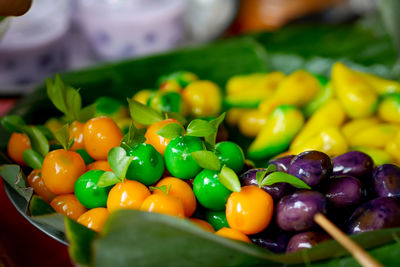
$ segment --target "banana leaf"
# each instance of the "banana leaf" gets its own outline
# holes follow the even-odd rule
[[[65,83],[80,89],[86,105],[99,96],[111,96],[122,100],[133,95],[137,90],[154,87],[157,78],[163,74],[179,70],[188,70],[194,72],[202,79],[213,80],[223,88],[228,78],[234,75],[266,71],[274,69],[290,72],[298,68],[305,68],[313,72],[328,75],[329,66],[336,60],[341,60],[356,67],[387,77],[391,77],[391,70],[395,63],[395,51],[392,44],[385,34],[376,39],[373,31],[362,29],[355,26],[346,27],[336,26],[303,26],[284,29],[283,32],[259,34],[238,38],[200,47],[187,48],[165,54],[120,62],[63,74],[61,76]],[[137,211],[120,211],[112,215],[101,233],[97,234],[73,221],[48,212],[52,210],[38,199],[29,197],[26,185],[19,182],[25,176],[17,165],[3,165],[0,169],[0,174],[8,184],[6,189],[12,200],[19,199],[15,204],[29,220],[48,234],[52,231],[61,242],[69,242],[71,256],[80,265],[117,266],[156,266],[160,265],[189,266],[255,266],[268,264],[275,266],[310,263],[323,266],[336,265],[357,266],[357,264],[336,241],[328,241],[308,250],[285,255],[273,254],[256,246],[239,243],[207,233],[185,221],[157,214],[150,214]],[[393,228],[352,236],[354,240],[366,248],[385,265],[395,265],[400,256],[398,239],[400,228]],[[42,123],[51,116],[60,115],[51,104],[46,95],[44,87],[42,86],[22,99],[10,113],[22,116],[29,123]],[[0,161],[6,162],[5,149],[9,134],[0,126]]]

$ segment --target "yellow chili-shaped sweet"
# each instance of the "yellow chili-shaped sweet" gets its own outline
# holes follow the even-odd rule
[[[321,86],[317,78],[311,74],[304,70],[298,70],[285,78],[281,81],[278,87],[273,96],[265,100],[260,104],[259,109],[266,114],[268,114],[278,106],[282,104],[294,105],[295,106],[302,107],[310,101],[317,95],[319,91]]]
[[[365,129],[366,129],[379,123],[381,121],[376,117],[366,117],[368,118],[364,118],[351,120],[343,125],[341,129],[343,133],[347,140],[349,140],[354,136]]]
[[[147,105],[149,99],[153,92],[153,91],[145,89],[138,92],[133,96],[133,100],[135,100],[145,105]]]
[[[328,82],[327,84],[322,86],[319,92],[314,99],[311,100],[303,109],[303,111],[306,117],[309,117],[320,108],[330,100],[334,97],[334,92],[332,82]]]
[[[379,148],[383,149],[385,147],[386,143],[393,139],[400,130],[400,126],[398,125],[386,123],[380,123],[382,124],[377,124],[367,128],[361,131],[350,138],[349,142],[352,147],[364,147]]]
[[[332,80],[335,90],[336,95],[341,102],[348,116],[352,118],[360,118],[369,116],[373,114],[377,107],[378,96],[373,87],[363,79],[362,79],[360,75],[348,68],[343,63],[337,62],[332,66]]]
[[[255,110],[250,110],[246,112],[242,113],[242,115],[239,119],[238,124],[239,131],[245,136],[250,137],[256,137],[266,123],[267,121],[267,116],[263,113],[258,110],[259,109],[253,109]]]
[[[353,150],[355,150],[363,152],[370,156],[372,158],[375,165],[376,166],[380,166],[378,165],[393,163],[394,160],[393,159],[391,155],[384,150],[380,149],[373,148],[367,147],[354,147],[350,149]]]
[[[267,122],[248,149],[248,156],[253,159],[262,159],[270,157],[283,152],[288,149],[289,145],[293,138],[298,132],[304,124],[304,117],[301,111],[294,106],[288,105],[281,105],[274,110],[267,118]]]
[[[338,127],[345,121],[346,117],[344,110],[340,102],[336,99],[332,99],[314,113],[306,123],[305,125],[293,141],[291,145],[291,150],[296,150],[296,147],[301,146],[306,142],[324,129],[328,127],[334,126]]]
[[[372,86],[379,95],[396,92],[400,92],[400,83],[396,81],[382,78],[376,75],[362,72],[357,72],[357,74],[361,76],[364,80]]]
[[[229,125],[233,126],[237,125],[239,120],[243,114],[252,109],[242,108],[231,108],[227,111],[225,120]]]
[[[400,123],[400,93],[392,93],[385,96],[384,97],[378,107],[378,113],[380,118],[385,121],[389,122]]]
[[[298,154],[305,151],[312,150],[317,150],[323,152],[332,157],[340,155],[348,151],[348,144],[345,138],[337,126],[331,126],[325,128],[314,136],[306,141],[306,142],[290,150],[294,154]]]
[[[395,137],[392,140],[388,141],[386,145],[385,146],[385,151],[393,158],[395,163],[400,164],[400,132],[398,132]]]

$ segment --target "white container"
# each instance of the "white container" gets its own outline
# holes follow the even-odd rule
[[[84,33],[87,37],[98,56],[103,59],[118,59],[157,52],[166,50],[176,46],[183,40],[183,31],[182,18],[185,7],[185,0],[78,0],[78,19]]]
[[[68,55],[67,46],[65,42],[70,22],[70,4],[69,0],[34,0],[31,9],[24,15],[20,17],[11,18],[9,27],[0,43],[0,93],[13,93],[18,94],[30,88],[34,84],[41,81],[49,75],[63,70],[68,67]]]

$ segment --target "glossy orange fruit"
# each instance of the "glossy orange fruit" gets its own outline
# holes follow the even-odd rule
[[[71,219],[76,220],[83,214],[88,210],[78,201],[78,200],[74,194],[61,194],[63,195],[59,195],[53,199],[50,203],[51,207],[58,213],[60,213],[71,218]]]
[[[50,201],[56,197],[56,195],[49,190],[46,186],[41,176],[40,170],[34,170],[28,175],[27,180],[29,184],[33,189],[36,194],[41,197],[47,202],[49,203]]]
[[[123,135],[121,131],[117,125],[112,119],[108,117],[103,116],[91,119],[85,123],[84,128],[83,135],[84,145],[87,152],[93,159],[98,160],[107,160],[108,153],[111,148],[119,146],[122,139]]]
[[[230,227],[248,235],[258,233],[265,229],[270,223],[273,213],[273,200],[271,196],[257,186],[243,186],[240,192],[233,192],[229,197],[226,206],[226,217]]]
[[[162,179],[157,183],[155,187],[167,186],[165,187],[170,189],[167,195],[173,196],[181,200],[184,207],[184,213],[186,217],[190,217],[194,213],[196,209],[196,198],[192,189],[187,183],[180,179],[173,177],[167,177]],[[165,194],[160,190],[155,190],[152,194]]]
[[[85,148],[84,143],[83,133],[84,125],[83,123],[76,121],[74,121],[70,126],[69,131],[69,135],[70,141],[73,137],[74,139],[74,143],[72,147],[70,148],[73,150],[81,149]]]
[[[52,192],[56,194],[65,194],[74,192],[74,185],[76,180],[86,171],[86,167],[84,161],[80,155],[76,152],[72,151],[67,151],[63,149],[60,149],[49,152],[44,159],[42,166],[42,178],[47,188]]]
[[[126,180],[123,182],[117,183],[110,191],[108,196],[107,203],[107,207],[109,212],[111,213],[117,210],[122,209],[135,209],[139,210],[142,204],[147,197],[151,195],[150,191],[146,186],[139,182],[132,180]]]
[[[107,208],[104,208],[101,207],[97,208],[91,209],[82,214],[77,220],[77,222],[87,227],[88,228],[98,232],[100,232],[103,227],[103,226],[109,215]]]
[[[215,234],[228,238],[245,242],[251,243],[251,241],[246,235],[241,232],[237,230],[225,227],[222,228],[216,232],[215,233]]]
[[[23,166],[27,166],[26,165],[23,159],[23,152],[27,149],[31,148],[30,140],[29,139],[25,134],[21,133],[13,132],[15,133],[12,133],[8,142],[7,149],[8,154],[11,159],[18,164]]]
[[[157,130],[158,131],[166,125],[172,123],[180,123],[176,120],[171,118],[161,121],[157,122],[148,127],[146,133],[145,132],[146,143],[153,145],[153,146],[160,154],[164,155],[164,153],[165,149],[170,141],[170,139],[166,138],[163,137],[157,134]]]
[[[211,224],[203,220],[196,218],[190,218],[189,220],[194,223],[198,226],[209,232],[214,232],[214,229]]]
[[[146,198],[142,204],[140,209],[143,211],[158,213],[165,214],[182,218],[184,217],[184,208],[182,203],[180,199],[177,198],[170,195],[164,194],[152,194],[152,195]]]
[[[112,170],[108,162],[109,161],[103,160],[98,160],[93,162],[88,165],[87,166],[87,171],[92,170],[97,170],[112,171]]]

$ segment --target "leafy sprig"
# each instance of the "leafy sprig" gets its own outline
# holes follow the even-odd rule
[[[277,169],[275,165],[272,164],[268,166],[266,170],[257,172],[256,175],[257,182],[260,188],[263,186],[268,186],[272,185],[276,183],[288,183],[297,188],[302,189],[311,189],[311,187],[303,181],[295,176],[283,172],[277,171],[276,172]]]
[[[145,134],[146,129],[137,129],[132,122],[129,128],[128,133],[124,135],[123,139],[121,141],[120,146],[126,150],[127,151],[128,151],[135,145],[140,143],[144,143],[146,141]]]
[[[127,152],[121,147],[114,147],[109,151],[107,159],[110,166],[113,171],[108,171],[102,174],[98,181],[97,185],[101,187],[105,187],[113,185],[120,182],[124,181],[126,173],[132,160],[133,160],[133,156],[127,156]]]
[[[66,151],[70,150],[74,143],[74,138],[70,139],[69,132],[69,126],[70,125],[66,124],[65,125],[55,132],[54,136],[55,138],[61,145]]]

